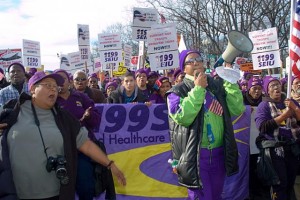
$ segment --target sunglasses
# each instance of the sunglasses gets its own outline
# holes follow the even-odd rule
[[[78,82],[82,81],[86,81],[88,79],[84,78],[75,78],[74,80]]]
[[[185,65],[194,64],[196,62],[203,62],[203,58],[201,57],[197,57],[195,58],[191,58],[185,62]]]

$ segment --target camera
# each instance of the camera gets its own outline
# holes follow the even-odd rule
[[[47,161],[46,168],[48,172],[55,171],[56,177],[61,181],[59,182],[63,185],[65,185],[69,183],[69,178],[67,174],[66,164],[67,162],[64,156],[59,155],[55,158],[51,156],[47,159]]]

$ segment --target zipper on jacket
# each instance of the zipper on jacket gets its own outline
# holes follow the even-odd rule
[[[212,149],[210,147],[210,157],[209,162],[211,165],[212,161]]]

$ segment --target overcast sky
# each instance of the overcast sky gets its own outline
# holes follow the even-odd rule
[[[89,25],[90,35],[91,41],[96,41],[99,33],[106,29],[109,25],[120,22],[126,24],[132,20],[132,7],[140,7],[135,0],[47,0],[0,0],[0,18],[2,22],[0,32],[0,49],[15,48],[22,48],[22,40],[26,39],[40,42],[41,52],[41,62],[45,65],[45,69],[55,69],[59,67],[59,60],[56,53],[62,53],[64,54],[78,51],[77,32],[77,24],[85,24]]]

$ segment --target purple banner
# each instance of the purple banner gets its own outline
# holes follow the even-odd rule
[[[127,181],[127,186],[123,187],[115,183],[118,200],[184,200],[187,196],[187,189],[178,185],[177,180],[177,176],[173,173],[170,165],[167,160],[172,158],[170,148],[171,150],[168,121],[168,112],[165,104],[155,104],[149,107],[143,104],[96,104],[97,108],[102,114],[101,123],[96,131],[97,138],[101,139],[105,144],[109,158],[115,161],[118,166],[125,174]],[[233,119],[235,134],[239,150],[239,163],[240,169],[238,174],[227,178],[223,194],[224,199],[242,199],[248,195],[248,169],[249,147],[249,140],[250,118],[245,117],[250,115],[250,106],[243,115]],[[98,199],[100,200],[104,199],[104,193]]]
[[[222,197],[223,200],[242,200],[248,198],[249,192],[249,155],[250,149],[249,145],[250,139],[250,129],[251,123],[250,119],[251,113],[251,107],[246,105],[246,110],[241,116],[232,118],[233,126],[239,153],[239,161],[238,159],[239,167],[239,173],[232,176],[226,178],[225,181]]]
[[[110,159],[114,160],[125,175],[127,180],[127,187],[122,187],[115,182],[116,191],[118,200],[168,200],[172,199],[177,200],[181,200],[186,199],[187,195],[186,188],[179,186],[177,182],[177,176],[173,173],[170,165],[167,160],[172,158],[171,151],[168,121],[168,112],[165,104],[156,104],[149,107],[144,104],[104,104],[96,106],[102,114],[101,123],[97,131],[97,137],[103,141],[106,147]],[[103,195],[97,199],[105,199]]]

